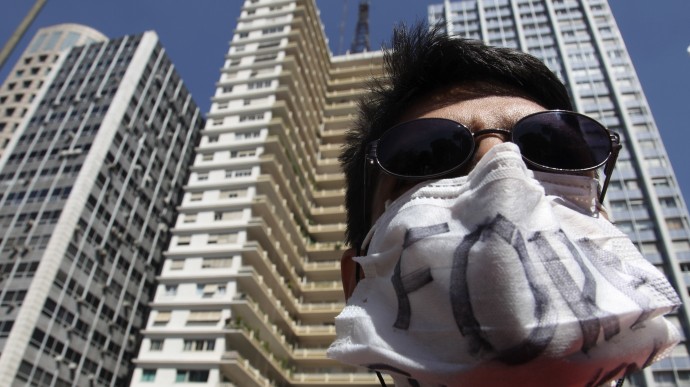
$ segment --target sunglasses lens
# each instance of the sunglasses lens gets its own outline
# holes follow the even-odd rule
[[[394,127],[387,131],[380,139],[377,148],[377,158],[382,167],[390,173],[411,178],[420,177],[431,177],[444,174],[462,165],[471,155],[474,143],[471,133],[468,129],[453,121],[432,118],[409,121]]]
[[[537,165],[548,169],[569,170],[573,171],[597,168],[605,163],[610,154],[612,147],[608,131],[598,122],[588,117],[570,112],[548,111],[529,116],[518,122],[513,129],[513,140],[519,147],[524,158]]]

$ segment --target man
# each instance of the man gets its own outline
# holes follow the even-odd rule
[[[597,386],[618,379],[666,355],[679,338],[675,329],[660,316],[677,308],[680,302],[670,285],[634,248],[631,242],[610,224],[600,204],[620,145],[618,137],[590,118],[573,112],[565,87],[539,60],[520,52],[447,37],[438,30],[419,25],[411,29],[397,28],[384,60],[385,78],[374,82],[369,96],[361,102],[359,120],[350,132],[341,160],[347,179],[348,243],[353,247],[343,255],[341,273],[348,304],[336,321],[338,337],[329,350],[331,358],[390,374],[399,386],[484,386],[511,385]],[[594,171],[603,167],[607,178],[599,185]]]

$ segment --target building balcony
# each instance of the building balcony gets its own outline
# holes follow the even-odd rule
[[[342,150],[342,144],[320,144],[319,147],[319,156],[323,158],[338,158]]]
[[[301,373],[289,371],[289,380],[283,385],[298,387],[320,387],[324,386],[343,387],[350,387],[354,386],[365,387],[379,387],[380,385],[374,373]],[[220,366],[222,375],[232,381],[235,386],[250,387],[271,387],[275,386],[275,381],[268,378],[248,361],[236,351],[229,351],[224,354]],[[386,376],[385,377],[387,385],[393,385],[392,379]],[[227,387],[222,384],[217,387]]]
[[[358,386],[377,387],[381,387],[375,374],[370,372],[366,373],[362,373],[322,373],[318,374],[306,373],[293,373],[291,379],[291,386],[299,387],[303,386],[308,387],[322,386],[337,387]],[[384,379],[387,385],[393,386],[393,379],[386,375]]]
[[[344,143],[345,137],[344,137],[346,130],[350,127],[355,118],[355,115],[344,115],[342,116],[335,116],[324,118],[323,122],[325,128],[321,135],[325,143]]]
[[[340,189],[344,187],[345,183],[344,175],[341,173],[335,173],[331,174],[320,174],[315,177],[315,181],[318,189],[323,190],[331,190]]]
[[[292,357],[291,352],[296,348],[324,348],[331,344],[336,337],[335,326],[326,324],[305,325],[296,323],[287,313],[284,309],[263,311],[250,297],[245,296],[237,298],[230,303],[233,315],[230,328],[235,329],[239,328],[247,330],[253,330],[271,349],[274,354],[285,358]]]
[[[340,260],[331,260],[333,261],[315,262],[304,263],[305,276],[311,281],[326,281],[330,280],[335,281],[340,281]]]
[[[290,318],[285,317],[286,321],[293,319],[303,324],[323,324],[334,319],[344,306],[342,288],[337,291],[332,289],[328,290],[328,294],[332,295],[336,301],[322,302],[312,302],[307,298],[303,297],[299,300],[295,298],[283,279],[278,279],[272,276],[265,277],[258,275],[252,267],[242,267],[237,276],[238,292],[245,294],[263,311],[285,311],[283,316],[295,316]]]
[[[333,102],[326,105],[324,111],[325,116],[329,117],[334,116],[352,115],[356,114],[357,110],[357,104],[355,99],[351,99],[343,97]]]
[[[231,380],[233,386],[260,387],[271,387],[275,386],[274,382],[266,377],[257,369],[250,364],[248,360],[243,358],[235,351],[228,351],[222,357],[223,361],[220,366],[220,370],[223,376]]]
[[[344,223],[346,220],[345,210],[345,206],[341,204],[336,206],[313,206],[310,210],[311,219],[320,224]]]
[[[353,87],[348,89],[344,89],[334,90],[328,89],[326,97],[327,101],[336,101],[346,99],[350,99],[355,100],[361,96],[365,90],[364,84],[359,87]]]
[[[317,242],[329,242],[342,241],[344,238],[345,230],[346,226],[345,223],[338,223],[334,224],[321,224],[310,226],[308,227],[310,236]]]
[[[341,187],[336,189],[328,190],[319,190],[313,193],[312,196],[313,202],[315,206],[327,207],[341,205],[345,202],[345,189]]]
[[[339,262],[342,254],[342,249],[346,247],[344,243],[340,241],[335,242],[318,242],[310,243],[307,247],[307,257],[310,262],[319,262],[324,261]]]
[[[322,158],[317,160],[316,171],[317,174],[334,174],[341,173],[340,163],[337,158]]]
[[[335,317],[340,313],[345,306],[345,302],[332,302],[330,303],[301,303],[297,305],[300,321],[305,324],[313,324],[320,323],[324,321],[334,321]]]

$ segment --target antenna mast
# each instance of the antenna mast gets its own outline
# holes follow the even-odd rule
[[[356,27],[355,36],[351,46],[350,53],[358,53],[366,51],[370,51],[369,32],[368,16],[369,14],[369,0],[360,0],[359,6],[358,19]]]

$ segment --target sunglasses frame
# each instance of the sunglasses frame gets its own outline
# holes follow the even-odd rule
[[[368,188],[370,184],[369,180],[371,176],[369,168],[376,166],[385,173],[396,178],[407,180],[417,180],[421,181],[450,175],[467,164],[476,150],[476,138],[490,134],[499,134],[504,136],[505,141],[513,142],[513,129],[490,128],[472,132],[470,128],[455,121],[443,118],[421,118],[404,122],[394,126],[385,131],[379,138],[368,143],[365,152],[364,175],[364,219],[366,226],[370,223],[368,206],[369,200]],[[410,176],[394,173],[385,168],[378,159],[377,152],[379,141],[388,133],[404,125],[418,121],[427,121],[430,120],[445,120],[453,123],[461,130],[465,130],[472,135],[472,148],[465,159],[453,168],[437,173],[420,176]],[[605,179],[601,187],[599,198],[599,203],[603,202],[618,155],[622,147],[619,134],[609,130],[596,120],[581,113],[563,110],[548,110],[531,114],[522,118],[512,126],[515,127],[525,120],[535,116],[547,113],[566,113],[574,116],[586,118],[595,124],[608,134],[610,147],[608,155],[603,161],[593,167],[574,169],[565,169],[546,166],[534,162],[522,155],[523,160],[533,169],[548,172],[577,174],[583,172],[595,170],[604,166]]]

